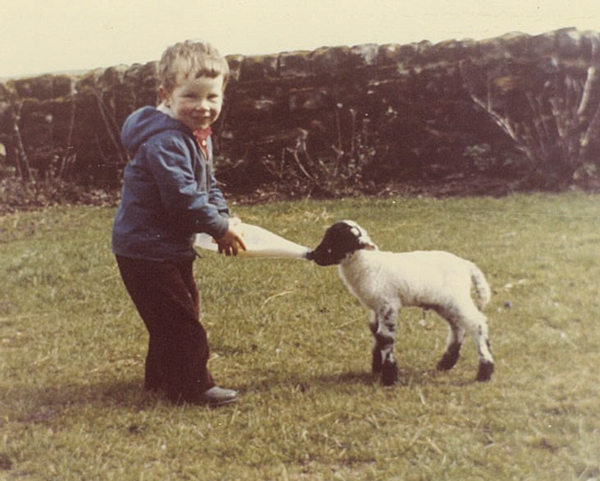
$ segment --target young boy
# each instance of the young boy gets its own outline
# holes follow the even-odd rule
[[[186,41],[167,48],[159,63],[159,92],[162,102],[158,107],[143,107],[129,116],[122,129],[122,142],[133,156],[124,170],[124,182],[121,201],[113,225],[112,246],[124,284],[149,332],[149,346],[145,368],[145,389],[162,390],[172,402],[202,404],[217,406],[237,401],[236,391],[217,387],[207,367],[209,349],[206,332],[199,321],[200,313],[199,292],[192,273],[192,265],[195,258],[193,247],[195,233],[206,232],[217,241],[219,252],[236,256],[239,248],[245,249],[243,241],[229,226],[229,209],[214,177],[210,126],[218,117],[222,107],[223,95],[229,76],[227,61],[209,43]]]

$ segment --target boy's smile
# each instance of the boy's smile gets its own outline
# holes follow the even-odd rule
[[[175,87],[172,92],[168,93],[161,88],[161,97],[166,106],[170,108],[175,118],[189,127],[192,131],[204,129],[213,123],[218,117],[222,109],[223,97],[223,76],[220,75],[214,78],[204,76],[194,79],[184,80]]]

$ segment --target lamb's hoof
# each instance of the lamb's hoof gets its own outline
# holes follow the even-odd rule
[[[452,357],[446,354],[442,357],[442,358],[438,363],[436,367],[438,371],[446,371],[452,369],[458,360],[458,356]]]
[[[385,362],[382,367],[381,376],[381,381],[384,386],[390,386],[394,385],[398,378],[398,370],[396,362]]]
[[[480,382],[486,382],[490,380],[494,371],[494,364],[488,361],[480,361],[477,375],[476,380]]]

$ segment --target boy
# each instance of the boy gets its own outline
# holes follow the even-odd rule
[[[245,249],[243,241],[229,226],[229,211],[223,195],[217,186],[212,167],[212,149],[210,125],[219,117],[230,70],[225,59],[209,43],[186,41],[167,48],[159,63],[159,92],[162,103],[157,107],[143,107],[129,116],[122,129],[122,142],[133,156],[124,170],[124,182],[121,201],[113,225],[112,246],[124,284],[149,332],[149,345],[145,368],[145,389],[162,390],[172,402],[202,404],[217,406],[237,401],[237,392],[216,386],[207,366],[209,349],[206,332],[200,323],[199,293],[192,272],[194,258],[193,241],[197,232],[206,232],[217,241],[219,252],[236,256],[239,248]]]

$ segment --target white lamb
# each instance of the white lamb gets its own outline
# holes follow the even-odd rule
[[[317,248],[307,254],[307,258],[322,266],[339,264],[339,273],[349,290],[365,305],[372,310],[370,325],[374,338],[372,361],[373,372],[380,373],[383,385],[392,385],[397,379],[397,365],[393,353],[398,312],[404,306],[414,306],[434,310],[450,324],[445,352],[437,365],[437,370],[450,370],[457,362],[465,333],[469,333],[476,343],[479,355],[478,381],[489,381],[495,368],[490,348],[487,319],[481,311],[489,301],[491,294],[489,286],[481,270],[473,263],[447,252],[439,251],[421,251],[398,253],[380,251],[363,228],[351,221],[340,221],[328,228],[323,239]],[[477,296],[477,307],[471,296],[473,286]]]

